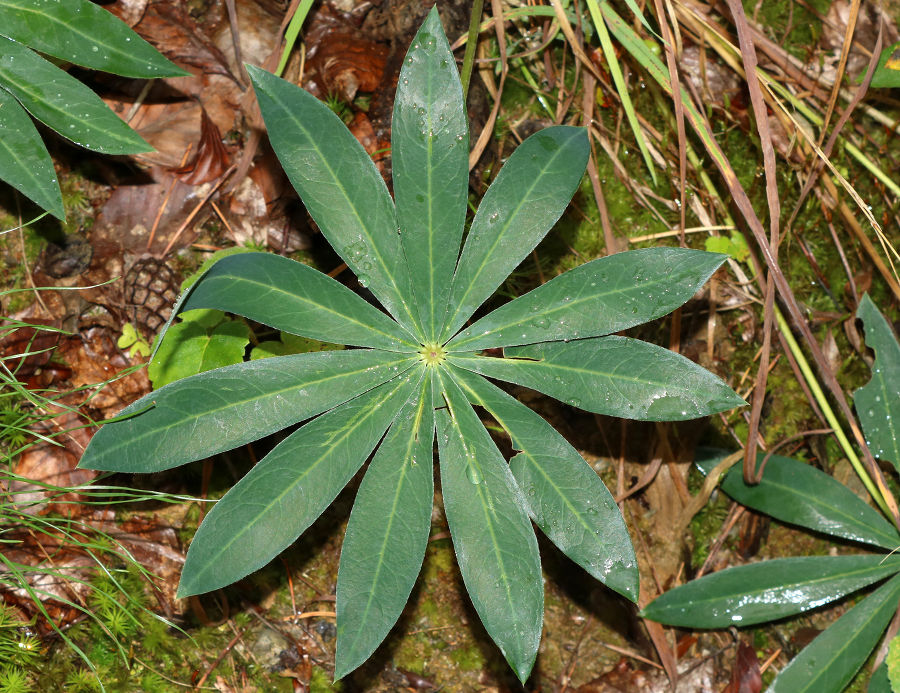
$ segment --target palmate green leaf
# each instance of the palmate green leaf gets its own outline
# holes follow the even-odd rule
[[[561,216],[583,176],[589,154],[587,131],[582,128],[556,126],[543,129],[527,139],[513,152],[485,194],[470,228],[453,279],[445,324],[440,341],[444,341],[455,333],[484,301],[493,293],[547,233]]]
[[[421,324],[426,338],[434,341],[445,314],[451,279],[456,265],[466,215],[468,184],[468,128],[461,85],[454,58],[441,26],[437,10],[433,8],[413,41],[400,72],[392,122],[392,159],[393,181],[403,251],[405,255]]]
[[[367,659],[382,641],[401,614],[421,568],[428,540],[434,496],[433,471],[434,413],[432,406],[432,370],[429,370],[394,422],[369,467],[357,494],[342,546],[336,593],[337,630],[338,634],[335,662],[335,679],[340,679]]]
[[[900,345],[888,322],[866,293],[860,302],[857,315],[864,323],[866,343],[875,353],[876,358],[872,368],[872,378],[866,385],[855,391],[853,397],[858,416],[872,454],[879,459],[892,462],[900,473]]]
[[[454,368],[453,376],[464,390],[472,403],[484,407],[511,436],[513,447],[521,452],[510,461],[510,468],[534,521],[557,547],[594,577],[634,602],[638,599],[639,576],[633,547],[622,516],[612,496],[595,472],[572,446],[546,421],[530,409],[479,376]]]
[[[847,612],[822,633],[781,671],[767,693],[837,693],[845,687],[868,658],[897,608],[900,597],[900,574],[882,586]]]
[[[61,194],[57,181],[54,166],[40,136],[31,119],[15,98],[4,89],[0,87],[0,179],[13,186],[41,207],[50,211],[53,215],[62,220],[65,216]]]
[[[424,367],[420,366],[345,403],[300,428],[279,444],[267,455],[216,504],[203,521],[190,545],[178,590],[178,598],[207,592],[228,585],[260,568],[298,538],[328,506],[363,464],[422,377]]]
[[[191,74],[174,65],[124,23],[108,11],[87,0],[50,1],[46,0],[0,0],[0,33],[43,53],[86,67],[128,77],[145,78],[188,76]]]
[[[359,279],[406,329],[416,334],[408,269],[402,253],[395,209],[385,183],[369,156],[343,123],[326,105],[304,90],[254,66],[247,66],[266,125],[271,144],[292,184],[300,195],[308,211],[332,246]]]
[[[670,625],[697,628],[724,628],[736,625],[746,626],[774,620],[816,608],[867,586],[900,570],[900,556],[878,555],[820,556],[777,559],[727,569],[708,575],[666,592],[645,607],[642,613],[644,617]]]
[[[418,359],[384,351],[350,350],[311,353],[269,358],[224,367],[175,382],[145,396],[121,411],[118,417],[128,417],[103,426],[92,439],[79,464],[80,468],[127,472],[157,472],[240,446],[327,410],[389,380],[419,363]]]
[[[89,150],[107,154],[129,154],[148,151],[153,149],[123,121],[104,104],[102,100],[87,87],[25,46],[4,36],[0,36],[0,85],[15,96],[25,109],[33,116],[64,137]]]
[[[811,466],[789,458],[772,455],[766,465],[764,474],[759,484],[749,485],[744,483],[741,469],[733,466],[721,481],[722,490],[741,504],[785,522],[830,535],[894,550],[900,545],[900,533],[876,510],[845,486],[827,474]],[[705,475],[721,460],[723,454],[710,451],[695,462]]]
[[[535,289],[495,310],[458,334],[447,346],[448,351],[470,351],[540,342],[607,335],[663,316],[689,300],[728,256],[681,248],[651,248],[619,253],[592,261],[570,270]]]
[[[436,410],[443,501],[458,563],[468,594],[487,631],[523,683],[533,667],[540,639],[543,615],[543,587],[537,543],[530,521],[524,509],[525,503],[507,464],[466,399],[449,374],[443,372],[440,377],[447,408]]]
[[[202,308],[216,308],[234,313],[283,331],[330,343],[379,348],[394,351],[417,351],[413,336],[407,333],[394,321],[339,282],[307,265],[271,253],[242,253],[223,258],[212,266],[179,307],[180,311]]]
[[[471,355],[452,354],[447,358],[452,364],[480,374],[528,387],[587,411],[639,420],[661,421],[697,418],[745,404],[743,400],[716,376],[681,355],[651,344],[625,337],[607,336],[566,342],[549,342],[504,349],[507,358],[489,358]]]

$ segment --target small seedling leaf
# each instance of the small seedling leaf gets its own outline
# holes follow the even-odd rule
[[[434,412],[430,405],[432,397],[432,377],[428,372],[397,417],[369,467],[358,491],[342,546],[336,593],[337,628],[338,636],[335,663],[335,679],[340,679],[367,659],[382,641],[402,612],[422,564],[430,530],[434,491],[433,476]]]

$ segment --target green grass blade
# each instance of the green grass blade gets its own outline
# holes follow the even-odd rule
[[[636,142],[649,172],[654,185],[658,183],[654,164],[638,121],[636,111],[630,97],[629,90],[627,85],[606,25],[601,15],[597,0],[587,0],[587,4],[612,78]],[[637,10],[636,15],[643,20],[642,14]],[[635,10],[634,3],[630,3],[631,9]]]
[[[275,357],[237,364],[199,374],[171,384],[149,394],[124,409],[120,414],[139,413],[106,425],[93,437],[79,464],[80,468],[114,471],[153,472],[170,468],[240,446],[327,410],[389,380],[417,363],[417,359],[382,351],[344,350]]]
[[[433,473],[434,414],[432,406],[432,379],[429,371],[401,411],[370,465],[357,494],[343,543],[336,592],[336,604],[338,636],[335,663],[335,679],[339,679],[362,664],[383,640],[400,615],[414,585],[425,554],[431,522],[434,492]]]
[[[468,129],[462,89],[454,58],[441,25],[437,10],[433,8],[414,39],[400,73],[392,120],[392,161],[394,190],[403,251],[406,257],[421,324],[426,337],[435,340],[446,310],[447,298],[459,251],[466,214],[468,185]]]
[[[889,323],[866,293],[860,302],[856,316],[864,322],[866,343],[875,353],[876,358],[872,368],[872,378],[866,385],[856,390],[853,395],[855,407],[868,443],[874,456],[882,460],[891,462],[900,473],[900,345]]]
[[[447,346],[450,351],[470,351],[548,341],[599,336],[617,332],[665,315],[689,300],[728,256],[681,248],[651,248],[620,253],[592,261],[568,271],[520,297],[502,306],[458,334]]]
[[[62,136],[89,150],[107,154],[131,154],[153,150],[150,146],[122,120],[105,105],[103,101],[86,86],[27,47],[4,36],[0,36],[0,85],[14,95],[29,113]]]
[[[900,567],[900,557],[879,555],[855,555],[851,556],[820,556],[778,559],[730,568],[708,575],[666,592],[643,609],[643,617],[670,625],[694,628],[727,628],[735,625],[746,626],[774,620],[806,611],[836,600],[897,572]]]
[[[254,66],[247,66],[266,125],[270,141],[288,177],[326,238],[359,279],[362,285],[368,287],[394,317],[411,332],[416,331],[411,300],[408,269],[401,251],[395,209],[383,179],[369,156],[343,123],[326,105],[304,90]]]
[[[262,567],[289,545],[316,520],[360,468],[377,444],[423,374],[420,368],[385,383],[315,419],[293,433],[270,452],[216,504],[203,521],[190,545],[178,590],[178,598],[207,592],[230,584]]]
[[[716,376],[681,355],[651,344],[625,337],[608,336],[567,342],[549,342],[505,349],[506,358],[489,358],[470,355],[450,355],[451,363],[476,373],[525,386],[590,412],[639,420],[661,421],[693,419],[746,404],[743,400]]]
[[[87,0],[67,0],[63,2],[36,2],[32,0],[0,0],[0,26],[4,35],[45,54],[86,67],[128,77],[147,78],[189,76],[190,74],[169,61],[123,22],[108,11]]]
[[[749,486],[744,483],[742,471],[739,467],[732,467],[721,482],[721,489],[739,503],[782,521],[829,535],[873,545],[892,550],[900,546],[900,534],[879,512],[864,501],[846,486],[814,467],[786,457],[772,456],[766,464],[765,472],[759,484]],[[721,460],[722,454],[712,454],[696,462],[705,475]]]
[[[0,87],[0,179],[17,189],[42,208],[49,211],[60,220],[64,220],[65,216],[62,199],[53,164],[40,136],[31,119],[15,98],[4,89]]]
[[[543,587],[537,541],[525,510],[525,503],[506,462],[451,376],[445,372],[440,376],[447,407],[437,411],[437,435],[439,446],[442,495],[459,567],[469,596],[486,629],[520,679],[524,683],[533,667],[540,639],[543,615]]]
[[[470,229],[453,280],[441,342],[453,335],[485,300],[491,295],[549,231],[565,210],[584,173],[589,154],[587,131],[582,128],[555,126],[537,132],[522,143],[510,157],[484,196]]]
[[[179,310],[186,311],[197,308],[214,308],[238,314],[277,329],[326,342],[378,348],[395,351],[414,351],[418,348],[407,333],[394,321],[334,279],[304,264],[269,253],[245,253],[225,257],[212,266],[196,284]]]
[[[510,468],[534,521],[559,549],[594,577],[635,603],[638,597],[639,577],[634,550],[623,518],[612,496],[595,472],[580,455],[555,429],[536,413],[484,379],[460,369],[453,369],[453,375],[473,404],[484,407],[510,435],[514,449],[522,451],[510,461]]]
[[[844,689],[872,652],[895,611],[900,600],[900,574],[851,609],[820,635],[783,669],[769,689],[769,693],[838,693]]]

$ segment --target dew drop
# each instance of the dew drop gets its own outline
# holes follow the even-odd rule
[[[549,327],[550,323],[548,319],[544,317],[534,319],[531,324],[535,327],[541,329],[545,329]]]
[[[482,482],[482,478],[480,473],[475,465],[473,461],[467,465],[466,470],[466,474],[469,481],[474,485],[478,485]]]
[[[370,285],[370,277],[365,274],[361,274],[358,278],[358,282],[361,287],[366,288]]]

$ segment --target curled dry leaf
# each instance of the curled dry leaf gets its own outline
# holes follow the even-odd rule
[[[195,149],[196,154],[189,163],[174,170],[174,173],[179,174],[180,180],[191,185],[196,185],[215,180],[227,170],[230,158],[226,149],[222,142],[222,137],[218,128],[208,115],[205,109],[201,108],[201,130],[199,143]]]

